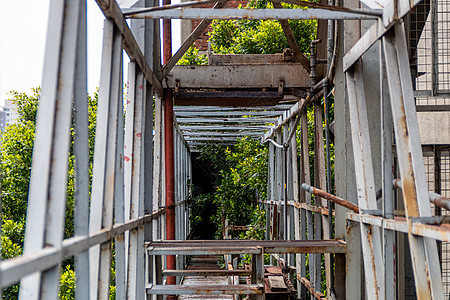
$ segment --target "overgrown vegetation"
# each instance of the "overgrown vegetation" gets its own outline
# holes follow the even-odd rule
[[[1,258],[6,259],[15,257],[22,254],[23,248],[29,184],[31,170],[32,154],[35,135],[36,118],[40,92],[40,88],[33,88],[30,94],[22,93],[15,91],[10,92],[11,101],[15,104],[18,115],[17,123],[6,127],[1,138],[1,161],[2,189],[1,193],[2,199],[2,215]],[[75,177],[74,164],[73,141],[75,130],[72,125],[71,131],[72,141],[69,153],[66,199],[66,208],[64,238],[72,237],[74,233],[74,184]],[[75,277],[73,259],[69,259],[61,266],[60,289],[59,295],[60,299],[74,299],[75,283]],[[94,97],[88,97],[89,121],[89,146],[90,158],[89,165],[91,174],[92,169],[96,119],[98,94],[94,93]],[[18,299],[19,284],[6,288],[3,292],[3,299]]]
[[[224,219],[228,219],[230,224],[240,226],[250,225],[250,229],[244,233],[241,233],[241,238],[249,238],[262,239],[264,236],[265,211],[258,208],[258,200],[267,198],[267,149],[257,141],[247,138],[242,138],[233,148],[212,144],[208,145],[203,148],[199,159],[206,161],[212,164],[216,170],[215,186],[214,187],[215,192],[211,194],[201,195],[193,198],[193,213],[191,219],[191,226],[196,227],[201,221],[199,216],[205,217],[205,213],[200,212],[207,202],[215,207],[214,214],[209,216],[216,227],[216,238],[222,238],[223,234]],[[239,232],[233,232],[235,239],[239,236]]]
[[[226,54],[230,53],[237,54],[267,54],[282,53],[283,49],[290,47],[279,22],[275,20],[214,20],[211,25],[210,39],[212,50],[218,54]],[[302,52],[308,54],[311,41],[316,37],[317,20],[289,20],[289,24]],[[244,7],[239,7],[245,9],[256,9],[273,8],[273,4],[269,1],[263,0],[252,0]],[[297,6],[283,3],[283,8],[300,8]]]

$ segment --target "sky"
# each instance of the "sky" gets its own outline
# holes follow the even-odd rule
[[[30,93],[30,89],[41,85],[43,62],[50,0],[13,0],[11,1],[2,1],[2,7],[0,11],[0,105],[4,105],[4,101],[8,98],[7,92],[13,90]],[[91,94],[98,86],[100,76],[101,52],[103,25],[104,16],[94,0],[87,0],[88,6],[88,90]],[[175,19],[172,23],[173,41],[172,51],[176,52],[180,45],[180,21]],[[124,65],[128,62],[128,57],[124,54]],[[128,68],[124,67],[125,73]],[[177,0],[172,3],[180,2]]]

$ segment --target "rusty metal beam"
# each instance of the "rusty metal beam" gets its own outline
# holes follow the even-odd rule
[[[279,22],[280,23],[286,38],[290,47],[293,51],[293,53],[295,57],[302,65],[309,73],[311,70],[309,65],[309,61],[306,57],[301,51],[298,45],[294,35],[287,19],[280,19]],[[281,3],[274,1],[272,1],[274,8],[278,9],[282,9],[283,7]]]
[[[303,277],[299,274],[297,274],[297,278],[302,284],[302,285],[306,287],[313,297],[317,299],[322,300],[326,299],[326,296],[321,293],[320,291],[316,291],[316,290],[312,285],[310,281],[305,277]]]
[[[164,92],[164,98],[163,102],[164,108],[164,136],[165,148],[165,196],[166,218],[165,222],[166,228],[166,240],[175,240],[176,236],[175,197],[175,175],[174,122],[173,102],[172,95],[172,91],[166,89]],[[172,55],[171,20],[163,20],[163,57],[164,63],[167,63],[170,59]],[[166,255],[166,269],[176,269],[176,257],[172,255]],[[166,284],[171,285],[176,284],[176,277],[170,275],[167,279]],[[172,1],[168,0],[163,0],[163,5],[170,5]],[[175,296],[171,295],[167,299],[175,299]]]
[[[354,211],[359,214],[359,207],[356,205],[348,201],[334,195],[328,193],[320,189],[310,186],[309,184],[303,183],[301,187],[302,189],[303,190],[316,195],[322,198],[326,199],[344,207]]]

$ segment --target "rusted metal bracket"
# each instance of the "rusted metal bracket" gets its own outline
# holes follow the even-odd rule
[[[181,86],[180,79],[178,78],[175,79],[175,84],[174,91],[175,93],[179,93],[180,91],[180,84]]]
[[[283,97],[283,93],[285,82],[284,78],[281,78],[279,81],[278,87],[278,91],[279,97],[283,98],[281,97]]]

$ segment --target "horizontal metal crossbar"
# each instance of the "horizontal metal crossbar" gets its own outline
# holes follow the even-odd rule
[[[337,11],[333,11],[321,9],[215,9],[192,8],[188,9],[172,9],[148,12],[139,14],[129,15],[126,18],[145,19],[270,19],[268,20],[279,19],[303,20],[310,19],[324,19],[328,20],[333,19],[351,20],[360,19],[375,19],[378,17],[362,13]]]
[[[211,111],[206,111],[196,110],[198,111],[180,112],[175,112],[176,116],[179,117],[199,117],[203,116],[210,117],[214,117],[235,116],[264,116],[271,117],[278,116],[282,114],[282,112],[278,111],[219,111],[215,112]]]
[[[250,276],[251,274],[251,270],[163,270],[162,273],[163,276]]]
[[[275,118],[260,118],[251,117],[247,118],[177,118],[177,122],[180,124],[204,123],[256,123],[261,124],[270,123],[274,123],[278,120]]]
[[[236,138],[249,136],[252,137],[258,137],[265,132],[261,131],[251,131],[245,130],[247,131],[237,132],[216,132],[204,131],[184,132],[185,139],[186,138],[187,139],[190,137],[232,137]]]
[[[388,219],[381,217],[365,214],[347,213],[347,219],[351,221],[360,222],[384,228],[390,230],[399,232],[408,233],[410,228],[410,232],[415,235],[434,239],[442,241],[449,242],[450,240],[450,224],[434,225],[423,224],[416,222],[412,223],[408,225],[406,218],[402,218],[398,217],[394,219]]]
[[[217,246],[213,248],[206,248],[180,245],[176,247],[149,247],[147,251],[149,255],[202,255],[220,255],[239,254],[243,253],[248,254],[262,254],[262,248],[258,247],[237,247],[239,246],[231,247],[227,247]]]
[[[162,214],[165,210],[161,210],[151,215],[146,215],[137,219],[131,220],[123,224],[116,225],[110,229],[104,229],[85,237],[82,236],[70,238],[63,241],[61,248],[46,248],[39,252],[24,256],[20,256],[4,261],[0,262],[0,274],[8,274],[8,276],[0,276],[0,288],[6,287],[17,282],[23,277],[30,274],[43,271],[60,264],[65,259],[71,257],[88,249],[93,246],[101,244],[112,239],[117,236],[122,234],[127,231],[137,228],[149,222]]]
[[[264,253],[276,253],[280,254],[287,253],[346,253],[346,243],[341,240],[278,240],[274,241],[268,240],[186,240],[183,241],[166,241],[152,242],[148,244],[149,254],[156,255],[155,252],[159,255],[163,255],[159,249],[169,250],[170,249],[178,254],[183,254],[185,250],[190,249],[189,251],[201,251],[206,254],[218,254],[217,251],[227,251],[227,249],[234,251],[238,248],[243,249],[239,253],[247,253],[246,246],[250,249],[257,247],[261,247],[264,249]]]
[[[186,285],[153,285],[149,284],[151,285],[147,285],[147,294],[158,294],[175,295],[198,294],[219,295],[224,294],[228,295],[241,294],[263,294],[264,286],[263,284],[236,285],[195,285],[190,286]]]
[[[238,126],[222,125],[208,125],[206,124],[201,126],[197,125],[190,125],[180,126],[180,129],[185,132],[193,131],[197,132],[204,131],[240,131],[244,130],[249,131],[249,130],[254,131],[263,131],[269,129],[269,126],[262,126],[254,125],[242,124]]]
[[[251,111],[283,111],[288,109],[293,106],[290,104],[279,104],[281,105],[269,106],[247,107],[234,107],[212,106],[175,106],[173,110],[177,113],[180,112],[203,111],[203,112],[210,111]]]

